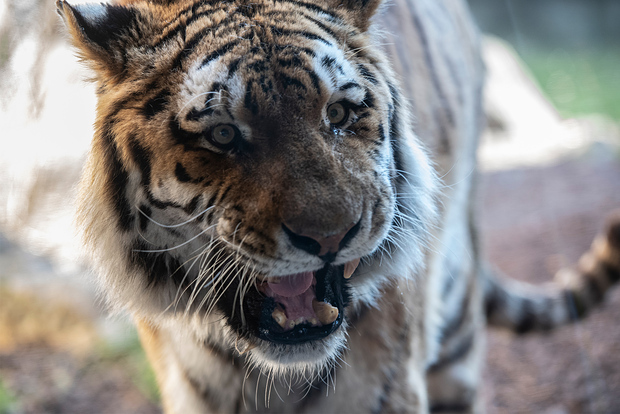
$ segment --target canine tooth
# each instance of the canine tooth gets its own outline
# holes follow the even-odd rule
[[[286,325],[287,319],[285,314],[283,310],[276,308],[272,313],[272,318],[284,329],[286,329]]]
[[[352,275],[358,266],[360,262],[360,258],[358,258],[346,263],[344,269],[344,277],[345,279],[349,279]]]
[[[339,310],[335,307],[328,303],[324,302],[320,302],[314,298],[312,303],[313,309],[317,316],[319,321],[324,325],[330,324],[336,320],[339,314]]]

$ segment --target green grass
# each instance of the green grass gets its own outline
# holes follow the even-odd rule
[[[0,380],[0,414],[6,414],[11,413],[15,406],[17,402],[16,398],[10,390],[6,388],[5,384]]]
[[[133,382],[143,394],[153,402],[159,402],[159,392],[154,373],[144,351],[141,346],[137,333],[134,332],[120,343],[110,344],[106,343],[101,345],[97,352],[102,364],[117,364],[122,365],[132,378]]]
[[[567,117],[594,114],[604,114],[620,122],[620,47],[614,48],[571,51],[560,49],[548,52],[540,51],[525,52],[522,57],[542,89],[559,111],[562,116]]]

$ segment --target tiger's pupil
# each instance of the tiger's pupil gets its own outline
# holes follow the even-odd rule
[[[328,107],[327,113],[330,124],[337,125],[343,123],[347,117],[347,111],[343,105],[339,103],[334,103]]]
[[[229,125],[221,125],[216,127],[215,127],[212,133],[212,138],[215,143],[221,145],[226,145],[231,143],[235,137],[235,130]]]

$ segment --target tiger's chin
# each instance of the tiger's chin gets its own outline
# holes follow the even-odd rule
[[[346,325],[322,339],[296,344],[279,344],[259,339],[252,350],[247,353],[249,363],[263,372],[273,373],[286,377],[293,377],[298,379],[311,378],[335,366],[346,346]]]

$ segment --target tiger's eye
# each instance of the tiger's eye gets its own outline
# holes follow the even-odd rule
[[[329,122],[333,125],[338,126],[343,124],[347,120],[348,116],[348,110],[343,104],[339,103],[332,103],[327,109],[327,115]]]
[[[221,146],[226,146],[232,143],[235,138],[236,134],[236,130],[233,126],[224,124],[225,125],[219,125],[212,129],[211,135],[211,139],[214,144]]]

